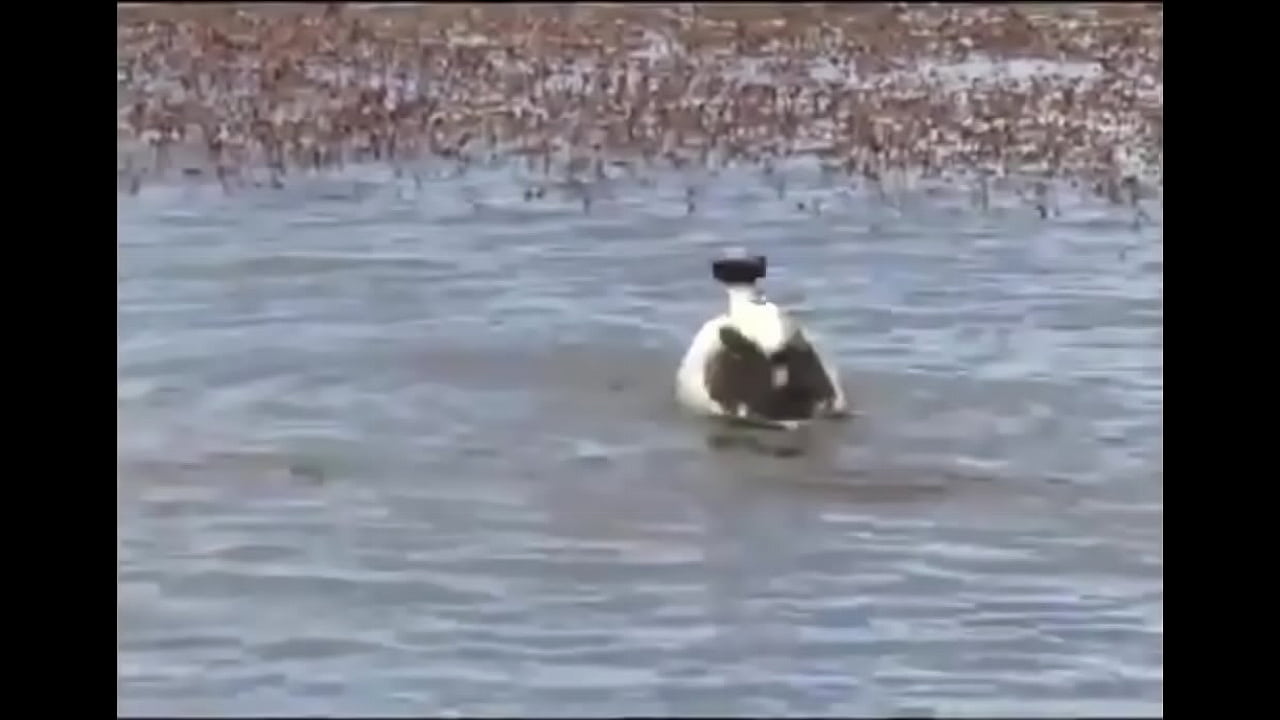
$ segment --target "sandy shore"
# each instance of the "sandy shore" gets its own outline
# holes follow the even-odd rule
[[[828,4],[235,5],[118,5],[118,144],[123,172],[138,181],[175,172],[216,174],[225,183],[249,167],[269,168],[277,179],[298,168],[317,169],[363,160],[409,163],[510,154],[539,158],[546,173],[591,180],[624,163],[679,166],[781,163],[803,155],[830,169],[873,179],[894,171],[935,178],[956,173],[1086,181],[1115,202],[1162,182],[1163,22],[1160,5],[914,5]]]

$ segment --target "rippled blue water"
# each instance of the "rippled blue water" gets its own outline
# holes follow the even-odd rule
[[[195,181],[151,187],[118,200],[118,710],[122,713],[334,713],[588,715],[1161,713],[1163,692],[1162,228],[1132,226],[1133,212],[1061,192],[1061,216],[1045,221],[1013,199],[979,212],[964,189],[878,193],[793,170],[784,197],[754,170],[688,179],[665,175],[593,191],[589,215],[576,191],[558,188],[527,202],[508,168],[396,178],[387,170],[353,168],[340,175],[290,179],[286,188],[226,194]],[[797,310],[837,357],[861,416],[823,431],[800,458],[709,447],[705,429],[678,414],[671,399],[673,370],[692,332],[724,302],[708,273],[707,258],[733,244],[770,255],[769,293]],[[686,183],[695,186],[696,211],[686,214]]]

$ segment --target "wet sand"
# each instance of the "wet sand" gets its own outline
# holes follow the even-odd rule
[[[515,155],[562,181],[589,183],[638,166],[683,169],[753,165],[768,170],[798,158],[818,161],[826,170],[878,183],[890,176],[979,184],[1013,176],[1025,193],[1044,194],[1048,185],[1071,179],[1113,203],[1131,203],[1162,188],[1163,30],[1160,5],[978,6],[782,5],[686,5],[174,6],[146,6],[118,9],[119,138],[122,187],[132,189],[175,173],[213,175],[233,189],[249,169],[264,169],[275,186],[291,171],[328,169],[352,162],[388,162],[400,167],[435,162],[459,164]]]

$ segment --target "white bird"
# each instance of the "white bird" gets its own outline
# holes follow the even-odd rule
[[[847,416],[849,407],[836,368],[825,360],[806,331],[785,311],[766,298],[755,283],[766,274],[766,258],[734,256],[713,261],[713,276],[725,286],[728,296],[728,311],[705,322],[694,337],[679,366],[676,379],[676,400],[688,410],[704,416],[734,418],[749,422],[792,428],[815,418]]]

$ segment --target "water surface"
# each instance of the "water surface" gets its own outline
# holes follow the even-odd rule
[[[1133,224],[1133,211],[1061,191],[1059,216],[1045,220],[1014,198],[977,210],[967,188],[878,194],[847,180],[792,170],[784,192],[753,169],[613,184],[593,191],[588,214],[579,191],[557,188],[526,202],[522,171],[479,167],[462,174],[430,167],[417,178],[367,167],[231,194],[193,178],[118,198],[118,711],[122,713],[284,713],[608,715],[1161,713],[1163,708],[1162,228]],[[708,447],[706,429],[675,410],[671,382],[684,343],[723,302],[706,260],[733,244],[770,256],[769,294],[795,308],[837,358],[860,417],[822,430],[799,458]]]

